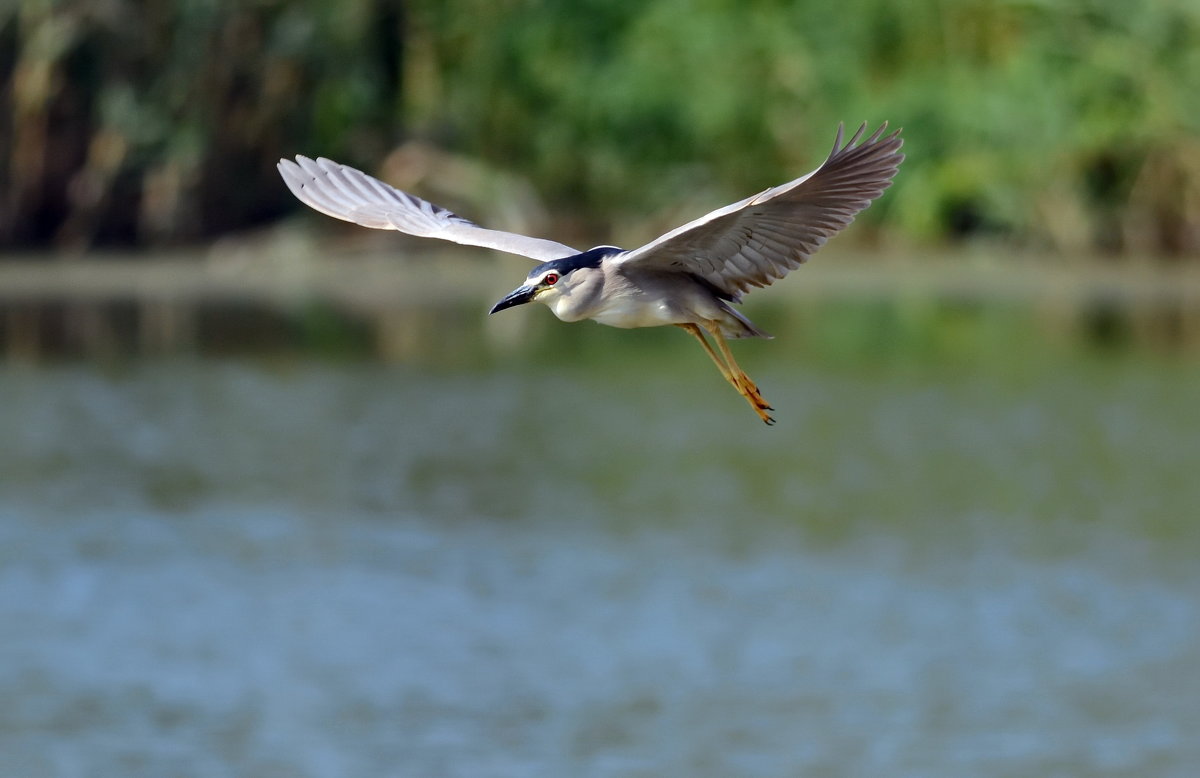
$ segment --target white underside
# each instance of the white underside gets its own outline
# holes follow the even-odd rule
[[[710,329],[716,324],[725,338],[738,338],[762,334],[738,313],[715,297],[708,289],[699,284],[678,283],[674,278],[659,284],[671,293],[666,295],[655,295],[643,293],[641,285],[626,283],[607,295],[578,295],[574,289],[565,294],[547,295],[542,299],[561,320],[571,322],[589,319],[605,325],[620,328],[639,328],[669,325],[694,324]]]
[[[624,297],[598,311],[592,313],[589,318],[606,325],[621,328],[632,328],[649,327],[685,323],[692,319],[681,317],[680,312],[665,304],[643,304],[635,298]]]

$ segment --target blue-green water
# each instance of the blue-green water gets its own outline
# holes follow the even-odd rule
[[[696,351],[695,360],[633,369],[568,365],[469,373],[353,365],[160,362],[108,374],[83,367],[0,368],[0,776],[1191,776],[1200,762],[1200,376],[1193,367],[1129,359],[974,372],[926,365],[883,371],[818,363],[752,371],[778,410],[779,426],[763,427]]]

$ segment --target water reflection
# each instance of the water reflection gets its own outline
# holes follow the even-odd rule
[[[776,429],[761,428],[703,366],[643,378],[638,389],[581,369],[481,376],[356,367],[159,363],[109,378],[81,368],[1,371],[0,609],[11,628],[0,646],[0,775],[514,775],[1183,775],[1200,760],[1200,573],[1196,574],[1195,424],[1187,413],[1200,386],[1194,373],[1122,364],[1040,376],[1031,384],[967,376],[871,375],[815,369],[762,376],[785,415]]]

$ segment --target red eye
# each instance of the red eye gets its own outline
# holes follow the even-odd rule
[[[551,286],[557,283],[559,279],[559,275],[555,273],[549,273],[543,279],[545,284]]]

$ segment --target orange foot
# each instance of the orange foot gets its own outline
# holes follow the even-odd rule
[[[774,418],[769,415],[768,411],[775,410],[763,397],[760,391],[753,381],[743,373],[737,376],[737,386],[738,390],[764,422],[768,425],[772,425],[776,423]]]

